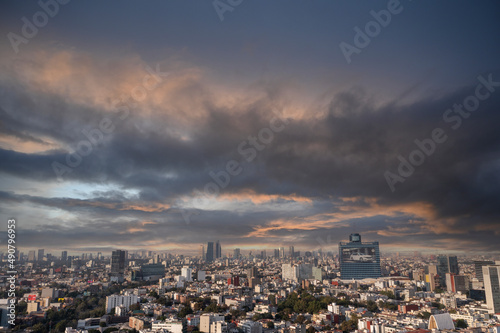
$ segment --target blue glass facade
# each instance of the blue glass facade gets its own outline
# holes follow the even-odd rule
[[[377,278],[381,276],[379,244],[379,242],[361,242],[361,236],[358,234],[350,234],[350,242],[339,242],[339,256],[341,275],[341,279],[345,280],[371,278]]]

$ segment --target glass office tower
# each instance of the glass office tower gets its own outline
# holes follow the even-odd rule
[[[377,278],[381,276],[379,244],[379,242],[361,242],[361,236],[356,233],[350,235],[349,242],[339,242],[339,255],[341,275],[341,279],[346,280],[354,279]]]

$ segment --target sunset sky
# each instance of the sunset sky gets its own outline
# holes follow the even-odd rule
[[[500,252],[500,3],[493,1],[281,1],[250,0],[234,1],[67,1],[44,0],[38,1],[3,1],[0,6],[0,202],[4,245],[7,219],[16,218],[19,251],[44,248],[48,251],[93,252],[124,248],[198,254],[199,244],[220,240],[224,253],[231,248],[267,250],[294,245],[296,250],[338,251],[338,242],[359,231],[365,241],[380,241],[382,251],[476,252],[485,253]],[[406,160],[424,157],[409,175],[400,174],[401,159]],[[414,141],[429,142],[436,128],[439,132],[426,154],[413,152],[419,147]],[[346,57],[341,46],[348,44],[357,50]],[[464,102],[475,111],[453,111]],[[387,171],[405,181],[387,182]]]

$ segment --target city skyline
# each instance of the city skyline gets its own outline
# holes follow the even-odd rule
[[[498,123],[500,119],[500,26],[497,3],[411,2],[321,2],[314,4],[247,1],[223,13],[209,2],[144,3],[139,9],[131,2],[72,2],[47,9],[36,2],[4,2],[0,46],[0,211],[4,220],[16,219],[16,245],[20,251],[60,249],[73,253],[140,249],[195,254],[209,242],[220,241],[223,255],[235,248],[245,251],[295,247],[295,251],[322,249],[336,253],[339,242],[346,241],[351,233],[360,233],[366,241],[379,241],[381,252],[397,252],[499,254],[500,218],[500,160]],[[365,29],[378,26],[377,33]],[[7,240],[4,228],[0,233]]]

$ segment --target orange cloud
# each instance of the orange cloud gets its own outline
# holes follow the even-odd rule
[[[257,193],[252,190],[247,190],[234,193],[224,193],[218,196],[216,200],[241,201],[250,201],[255,204],[261,204],[278,200],[294,201],[297,202],[310,204],[313,201],[309,198],[295,195],[296,194],[288,195],[266,194]]]
[[[456,221],[455,219],[442,219],[438,218],[435,208],[432,204],[424,202],[418,202],[406,204],[388,205],[381,204],[374,198],[354,197],[348,198],[341,198],[341,204],[337,207],[338,211],[331,213],[313,215],[305,218],[288,220],[280,219],[272,221],[262,226],[255,227],[253,232],[249,233],[246,237],[273,237],[269,232],[280,230],[312,230],[323,228],[344,226],[345,221],[376,216],[380,216],[397,217],[402,215],[407,216],[413,216],[414,218],[404,222],[413,224],[417,224],[424,230],[436,233],[457,233],[461,232],[453,228]],[[404,231],[410,232],[410,228],[403,227],[399,228],[389,227],[388,229],[379,231],[379,235],[399,235]]]
[[[155,203],[148,204],[144,203],[135,203],[127,202],[123,203],[121,202],[115,203],[96,201],[83,200],[75,199],[69,199],[67,203],[71,206],[86,207],[97,207],[110,209],[114,210],[125,211],[131,210],[135,211],[150,212],[162,212],[168,210],[171,206],[167,204]],[[149,223],[155,223],[153,222],[146,222]]]

